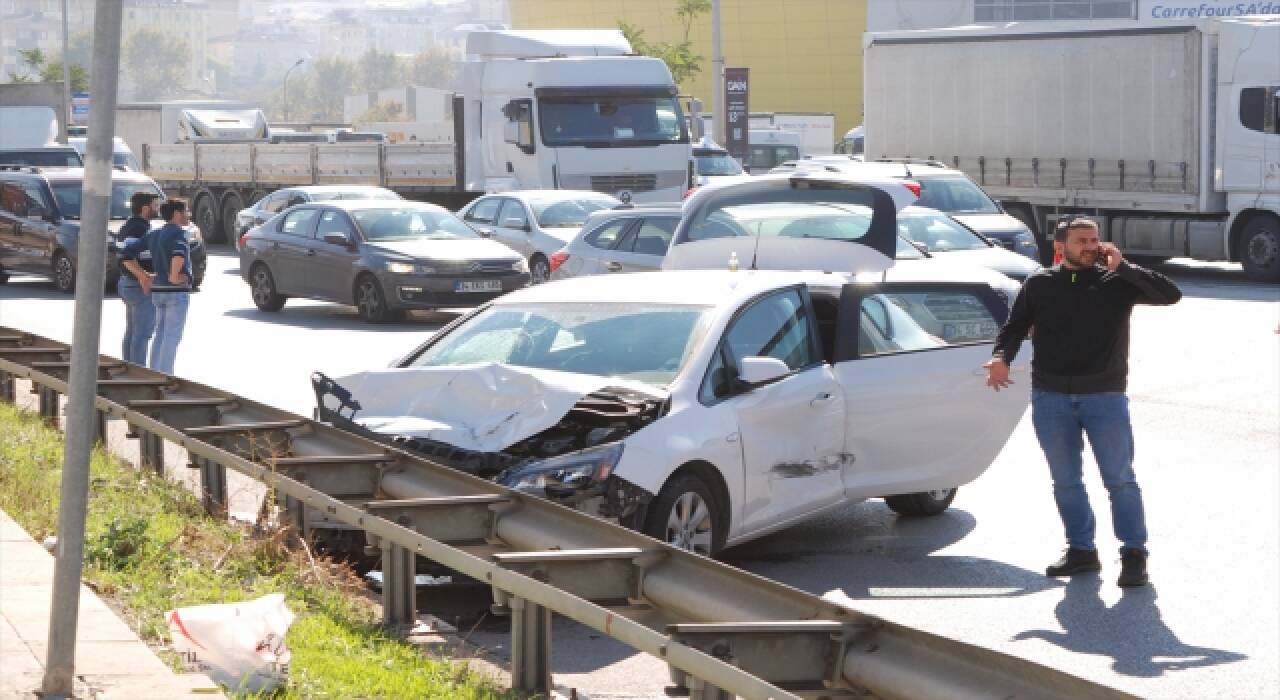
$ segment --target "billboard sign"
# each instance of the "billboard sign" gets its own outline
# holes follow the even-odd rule
[[[1247,15],[1280,15],[1280,0],[1245,1],[1237,0],[1152,0],[1142,3],[1139,18],[1147,20],[1179,20],[1235,17]]]
[[[725,123],[724,127],[725,141],[724,146],[730,155],[740,161],[745,161],[749,152],[748,134],[749,130],[749,111],[748,94],[749,68],[725,68]]]

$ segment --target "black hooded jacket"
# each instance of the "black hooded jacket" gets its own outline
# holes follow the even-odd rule
[[[1127,384],[1130,316],[1134,304],[1167,305],[1175,303],[1182,297],[1179,288],[1164,275],[1124,261],[1113,273],[1101,265],[1073,271],[1059,265],[1033,273],[1025,281],[1015,301],[1008,319],[997,338],[993,356],[1012,362],[1022,341],[1033,328],[1032,388],[1076,394],[1126,391]]]

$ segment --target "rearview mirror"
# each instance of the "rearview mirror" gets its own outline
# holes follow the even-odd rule
[[[750,386],[754,386],[769,382],[785,376],[791,372],[790,368],[781,360],[771,357],[746,357],[741,360],[739,372],[739,379]]]
[[[324,234],[322,238],[326,243],[343,246],[349,246],[352,242],[350,238],[347,234],[340,232],[329,232]]]

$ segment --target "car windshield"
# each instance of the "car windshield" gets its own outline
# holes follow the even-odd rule
[[[904,212],[899,214],[898,223],[899,234],[914,242],[924,244],[930,252],[944,252],[948,251],[985,249],[990,247],[987,242],[946,215],[938,213],[922,213],[908,214]]]
[[[81,156],[73,150],[51,150],[37,150],[0,152],[0,165],[19,165],[43,167],[83,167],[83,162]]]
[[[540,123],[543,143],[548,146],[628,147],[688,142],[688,137],[683,125],[683,116],[675,97],[670,95],[652,96],[602,95],[582,94],[540,98]]]
[[[984,191],[966,177],[951,177],[923,178],[918,181],[921,186],[920,196],[916,205],[949,213],[1000,213],[999,208]]]
[[[147,192],[163,199],[163,193],[154,185],[148,182],[122,183],[113,183],[109,215],[110,219],[126,219],[131,216],[130,201],[133,195],[138,192]],[[52,189],[56,200],[60,215],[69,219],[81,219],[82,191],[82,183],[78,181],[51,182]]]
[[[479,237],[475,232],[451,214],[443,210],[417,207],[352,210],[350,213],[369,242],[382,242],[406,240],[443,239],[473,239]]]
[[[775,201],[736,204],[730,203],[713,209],[689,226],[688,241],[738,236],[786,237],[855,241],[863,237],[869,230],[873,216],[870,195],[867,191],[826,189],[790,191]]]
[[[738,162],[726,153],[714,153],[703,155],[695,155],[697,167],[697,174],[703,176],[728,176],[741,175],[743,171]]]
[[[579,227],[584,224],[588,215],[595,211],[611,208],[618,205],[620,201],[606,195],[595,197],[566,200],[534,200],[530,202],[539,226],[543,228],[572,227]]]
[[[410,363],[414,366],[444,366],[480,363],[503,363],[516,366],[619,378],[666,386],[674,380],[705,333],[710,307],[643,303],[566,303],[497,305],[480,312],[426,349]]]

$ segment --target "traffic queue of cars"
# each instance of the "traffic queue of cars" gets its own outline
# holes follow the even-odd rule
[[[556,269],[567,270],[578,244],[634,256],[643,230],[668,244],[652,256],[662,270],[632,274],[581,274],[501,295],[468,313],[386,368],[333,378],[314,373],[319,418],[519,489],[619,522],[683,548],[709,555],[852,501],[880,498],[902,515],[934,515],[947,509],[958,488],[981,474],[1003,446],[1026,408],[1026,395],[986,392],[979,370],[1018,290],[1018,280],[983,266],[947,261],[978,245],[1019,258],[959,225],[954,231],[939,225],[934,211],[900,213],[916,199],[914,182],[890,176],[862,177],[819,169],[768,175],[697,190],[680,209],[605,209],[591,214]],[[909,243],[902,232],[915,232],[936,256]],[[1013,371],[1026,372],[1025,356]]]

